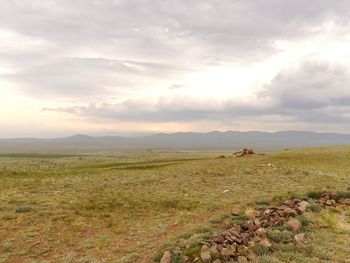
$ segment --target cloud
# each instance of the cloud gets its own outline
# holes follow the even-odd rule
[[[169,71],[175,67],[201,70],[207,65],[242,62],[247,63],[267,59],[270,55],[279,52],[274,43],[278,40],[301,38],[317,33],[317,28],[325,21],[330,18],[348,22],[350,7],[349,1],[342,0],[331,2],[324,0],[310,0],[306,6],[304,1],[270,0],[265,1],[221,0],[188,1],[182,0],[157,0],[151,1],[140,0],[88,1],[78,0],[73,2],[68,0],[54,1],[15,1],[5,0],[0,2],[0,23],[4,39],[10,39],[5,48],[8,52],[0,52],[0,58],[15,72],[9,79],[17,84],[18,90],[34,96],[55,95],[67,97],[93,95],[115,91],[131,89],[147,81],[147,74],[152,77],[167,78]],[[173,74],[173,78],[179,79],[181,75]]]
[[[295,68],[288,68],[279,73],[274,79],[255,94],[243,99],[229,98],[222,100],[193,98],[177,95],[171,95],[167,97],[153,98],[143,98],[136,100],[128,100],[115,104],[91,104],[87,106],[78,106],[63,108],[50,108],[44,110],[64,112],[95,119],[108,119],[118,121],[141,121],[164,122],[174,121],[179,122],[204,121],[209,122],[219,120],[224,121],[246,120],[267,119],[278,116],[301,122],[316,123],[345,123],[350,121],[350,87],[350,72],[344,66],[320,61],[308,61]]]
[[[346,19],[349,14],[350,3],[345,0],[331,2],[324,0],[310,0],[306,6],[303,0],[294,1],[282,0],[250,1],[242,0],[211,0],[197,1],[175,0],[161,0],[147,1],[143,0],[97,1],[88,1],[78,0],[73,2],[68,0],[52,1],[15,1],[5,0],[0,2],[0,22],[3,27],[16,32],[33,37],[41,38],[57,45],[59,53],[79,52],[81,50],[97,50],[105,55],[134,55],[145,60],[154,58],[165,60],[170,59],[181,60],[187,57],[191,60],[204,61],[226,61],[230,55],[230,60],[239,59],[250,57],[255,59],[273,51],[271,41],[278,39],[295,38],[312,34],[312,28],[320,25],[324,19],[331,16],[341,19]]]
[[[161,123],[168,122],[189,123],[198,121],[231,123],[237,120],[252,125],[259,123],[266,125],[274,121],[293,123],[344,123],[349,121],[350,84],[349,64],[350,54],[346,45],[349,39],[350,13],[350,2],[346,0],[331,1],[325,0],[266,0],[262,1],[236,0],[98,0],[54,0],[50,1],[40,0],[25,1],[17,0],[2,0],[0,4],[0,83],[7,86],[0,91],[0,97],[26,97],[30,103],[44,107],[44,111],[53,111],[86,120],[111,121],[125,121]],[[13,105],[13,111],[18,113],[19,105]]]
[[[137,61],[96,58],[60,58],[36,65],[11,74],[3,75],[9,80],[18,85],[20,90],[26,94],[37,97],[55,96],[70,97],[80,97],[95,96],[100,94],[107,95],[113,95],[136,89],[142,88],[140,81],[144,83],[166,78],[171,78],[174,73],[178,74],[186,70],[169,64],[163,64]]]
[[[330,62],[318,61],[307,61],[295,68],[288,69],[281,72],[259,93],[260,96],[270,100],[273,104],[274,102],[278,108],[306,110],[329,107],[346,106],[346,102],[350,95],[350,72],[347,67]]]

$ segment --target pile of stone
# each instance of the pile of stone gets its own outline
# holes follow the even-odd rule
[[[257,211],[252,219],[248,220],[241,224],[233,227],[222,234],[214,237],[205,244],[202,247],[201,257],[204,262],[213,262],[217,263],[224,262],[228,262],[231,260],[236,260],[239,262],[247,262],[255,260],[256,256],[251,250],[257,243],[269,249],[273,246],[267,237],[267,229],[273,227],[280,226],[284,226],[288,229],[296,233],[300,230],[302,226],[300,222],[296,217],[306,211],[306,207],[310,204],[307,201],[295,200],[285,201],[279,206],[270,207],[267,209],[261,211]]]
[[[297,199],[284,201],[277,206],[271,206],[266,209],[254,212],[250,219],[240,224],[233,227],[221,234],[213,237],[203,244],[200,255],[200,259],[198,258],[193,259],[185,258],[184,263],[202,262],[217,263],[231,262],[236,261],[240,263],[246,263],[255,261],[257,256],[254,252],[253,248],[257,245],[263,246],[270,251],[272,245],[268,237],[267,232],[271,227],[283,226],[294,234],[294,242],[299,243],[305,242],[305,234],[300,232],[302,225],[297,217],[305,212],[311,202],[316,203],[323,207],[334,207],[340,204],[350,205],[350,199],[336,201],[334,194],[329,193],[325,193],[320,199],[313,199],[301,200]],[[169,263],[166,260],[172,253],[166,250],[160,263]],[[234,211],[231,216],[240,216]]]
[[[251,156],[255,154],[254,150],[252,149],[244,148],[240,150],[234,153],[233,152],[233,156],[238,157]]]

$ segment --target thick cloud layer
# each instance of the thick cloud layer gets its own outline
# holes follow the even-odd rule
[[[292,128],[295,122],[324,124],[339,123],[339,129],[349,121],[350,113],[350,61],[350,52],[345,45],[350,38],[350,2],[346,0],[333,1],[321,0],[302,1],[274,0],[257,1],[237,0],[205,0],[201,1],[171,0],[88,0],[49,0],[5,0],[0,2],[0,83],[9,96],[19,96],[34,100],[39,100],[45,114],[53,112],[58,115],[82,118],[87,122],[104,121],[148,121],[152,123],[214,121],[229,123],[243,119],[247,129],[260,118],[265,122],[286,119]]]

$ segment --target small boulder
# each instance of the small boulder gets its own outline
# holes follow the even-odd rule
[[[302,202],[298,203],[299,210],[302,212],[305,212],[308,206],[309,206],[309,202],[305,201],[300,201]]]
[[[233,208],[231,211],[231,215],[235,216],[239,216],[240,214],[240,210],[237,208]]]
[[[329,200],[326,200],[325,203],[325,205],[331,206],[332,204],[333,203]]]
[[[236,254],[236,250],[235,246],[231,245],[227,246],[229,247],[223,247],[221,251],[221,255],[225,258],[227,258],[234,257]]]
[[[239,263],[249,263],[247,258],[244,256],[238,256],[237,260],[238,262]]]
[[[299,232],[302,227],[302,226],[299,220],[295,218],[293,218],[289,219],[285,224],[285,227],[290,230],[294,232]]]
[[[282,215],[286,217],[291,217],[296,216],[299,214],[293,209],[288,207],[286,208],[282,211]]]
[[[160,261],[160,263],[171,263],[172,261],[172,255],[170,251],[165,251]]]
[[[222,244],[225,240],[225,238],[221,235],[216,235],[218,236],[214,236],[212,239],[212,241],[218,244]]]
[[[238,249],[238,251],[237,251],[239,255],[243,256],[247,255],[249,251],[249,247],[248,247],[244,245],[243,246],[239,246]]]
[[[232,221],[228,219],[226,219],[220,223],[220,227],[224,229],[228,229],[232,227]]]
[[[256,262],[257,258],[256,254],[254,252],[250,251],[247,256],[247,260],[248,259],[251,261]]]
[[[302,233],[298,234],[294,236],[294,240],[295,240],[297,244],[301,244],[305,243],[306,240],[305,233]]]
[[[208,245],[203,245],[202,248],[200,255],[201,258],[203,262],[211,262],[212,257],[211,256],[210,249]]]
[[[192,263],[192,261],[190,257],[186,256],[185,256],[183,260],[183,263]]]
[[[211,256],[212,255],[215,259],[215,257],[219,257],[220,255],[220,253],[217,245],[213,245],[210,249]]]
[[[260,228],[255,231],[258,236],[261,237],[265,237],[267,233],[267,230],[264,228]]]
[[[267,248],[271,248],[272,246],[271,242],[266,238],[261,240],[260,240],[259,244]]]

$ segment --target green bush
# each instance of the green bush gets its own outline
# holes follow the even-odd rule
[[[335,197],[335,200],[338,201],[341,199],[343,199],[350,198],[350,192],[338,192]]]
[[[307,195],[308,198],[317,199],[321,198],[325,192],[323,191],[312,191],[314,192],[309,192]]]
[[[298,216],[298,219],[303,227],[307,227],[310,223],[309,219],[303,215],[299,215],[301,216]]]
[[[318,213],[322,210],[322,208],[319,204],[315,203],[312,203],[308,205],[307,209],[308,209],[313,212]]]
[[[181,253],[177,253],[173,255],[172,259],[172,263],[182,263],[184,260],[183,255]]]
[[[32,211],[32,208],[30,207],[18,207],[20,208],[16,208],[15,211],[17,213],[26,213]]]
[[[210,223],[216,224],[220,224],[222,222],[226,219],[230,217],[229,216],[228,214],[223,214],[218,217],[211,220],[210,219]]]
[[[277,230],[268,230],[267,235],[268,238],[272,241],[276,243],[288,243],[292,241],[293,241],[294,234],[290,231],[286,230],[281,231]]]
[[[264,256],[268,255],[269,251],[270,250],[266,247],[260,244],[258,244],[253,247],[253,251],[259,256]]]
[[[259,200],[254,203],[259,206],[264,205],[266,206],[270,204],[270,202],[265,200]]]
[[[233,222],[238,225],[245,222],[245,221],[249,220],[249,217],[245,215],[240,215],[235,217],[234,216]]]

